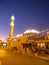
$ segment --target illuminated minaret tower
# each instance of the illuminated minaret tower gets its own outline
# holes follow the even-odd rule
[[[13,14],[11,17],[10,28],[9,40],[10,39],[12,39],[14,30],[14,24],[15,18]]]

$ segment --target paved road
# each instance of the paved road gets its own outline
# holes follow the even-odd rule
[[[19,54],[15,52],[9,52],[5,50],[1,49],[0,50],[0,65],[49,65],[49,61],[42,60],[37,58],[33,58],[28,56]]]

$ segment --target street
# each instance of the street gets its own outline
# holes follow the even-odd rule
[[[49,65],[49,62],[45,60],[43,60],[36,58],[30,57],[23,54],[21,54],[14,52],[10,52],[3,49],[0,49],[0,65]]]

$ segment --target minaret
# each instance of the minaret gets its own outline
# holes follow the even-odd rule
[[[13,14],[11,17],[10,28],[9,40],[10,39],[14,38],[13,37],[14,28],[14,24],[15,18]]]

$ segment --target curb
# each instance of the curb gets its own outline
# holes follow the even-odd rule
[[[32,55],[28,55],[33,58],[37,58],[42,60],[49,61],[49,58],[47,57],[42,56],[38,56],[38,54],[33,55],[31,54]]]

